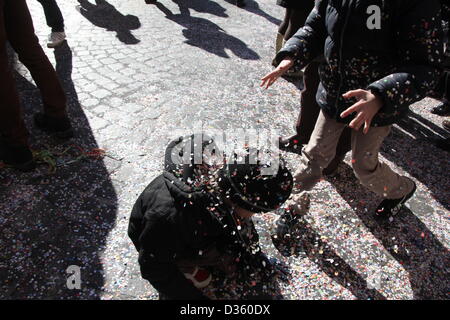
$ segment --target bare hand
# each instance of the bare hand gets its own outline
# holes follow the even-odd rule
[[[261,80],[262,80],[261,87],[265,87],[267,89],[280,77],[295,64],[293,58],[288,57],[281,61],[281,62],[276,69],[264,76]]]
[[[359,101],[340,114],[341,118],[345,118],[350,115],[356,112],[357,114],[349,126],[353,129],[357,131],[364,125],[364,134],[368,133],[373,118],[383,106],[383,101],[379,96],[375,95],[370,91],[360,89],[346,92],[343,96],[346,99],[356,98]]]

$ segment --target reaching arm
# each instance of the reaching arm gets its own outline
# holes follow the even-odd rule
[[[435,88],[442,72],[441,67],[443,52],[443,45],[440,13],[440,5],[438,0],[404,0],[402,4],[402,16],[398,17],[395,43],[397,44],[397,64],[400,66],[397,73],[392,74],[369,85],[368,89],[378,94],[383,99],[383,106],[379,112],[388,115],[399,115],[406,111],[409,105],[425,97],[431,90]]]

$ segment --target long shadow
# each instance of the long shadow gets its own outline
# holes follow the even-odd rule
[[[221,57],[225,58],[229,58],[229,57],[225,50],[228,49],[235,55],[242,59],[249,60],[255,60],[259,59],[258,54],[254,51],[247,47],[245,43],[237,38],[228,34],[217,25],[207,19],[191,16],[189,10],[190,6],[190,2],[186,1],[187,2],[181,1],[176,1],[180,8],[180,14],[174,14],[166,7],[161,3],[157,2],[156,7],[166,15],[166,18],[178,24],[184,28],[182,32],[186,39],[185,43],[194,46]],[[209,1],[204,6],[210,5]]]
[[[404,209],[391,221],[383,223],[377,223],[371,213],[376,208],[370,208],[367,213],[367,204],[354,201],[356,199],[367,199],[370,192],[362,187],[354,176],[351,168],[346,164],[340,166],[339,175],[347,179],[332,178],[328,180],[335,186],[338,193],[349,203],[355,204],[353,209],[358,216],[375,237],[381,242],[384,247],[402,266],[408,274],[413,294],[415,299],[446,299],[450,298],[448,290],[450,275],[449,269],[450,257],[448,250],[417,216],[408,209]]]
[[[182,0],[171,0],[179,6],[180,12],[184,15],[190,15],[191,9],[197,12],[202,13],[206,13],[225,18],[229,16],[225,13],[226,9],[221,6],[217,3],[213,1],[209,0],[188,0],[190,1]]]
[[[270,15],[261,9],[257,1],[253,0],[245,0],[246,4],[246,5],[243,9],[249,12],[262,17],[266,19],[270,22],[278,26],[279,25],[281,24],[281,20],[278,19]],[[235,0],[224,0],[227,2],[234,5],[235,4]]]
[[[78,7],[80,13],[95,26],[106,29],[108,31],[116,32],[116,37],[122,42],[129,45],[136,44],[140,42],[130,31],[140,28],[141,24],[137,16],[131,15],[125,15],[121,13],[111,4],[104,0],[95,0],[95,5],[87,0],[77,0],[80,4],[79,9]]]
[[[27,122],[32,135],[31,142],[32,148],[39,151],[47,151],[57,155],[55,171],[49,171],[47,165],[41,163],[34,172],[24,174],[8,169],[0,169],[0,206],[1,240],[2,246],[0,270],[0,296],[4,299],[99,299],[105,282],[104,271],[100,256],[105,248],[108,233],[114,226],[117,210],[117,196],[104,163],[102,159],[91,159],[77,160],[81,149],[90,150],[98,147],[88,122],[79,103],[75,88],[71,79],[72,63],[72,53],[66,42],[55,51],[57,70],[68,97],[68,109],[77,137],[68,142],[60,144],[33,128],[31,121],[31,116],[40,104],[39,92],[34,85],[17,73],[18,88],[21,94]],[[70,274],[65,271],[72,265],[80,267],[81,289],[69,289],[67,284]]]
[[[384,141],[381,151],[384,157],[402,168],[416,179],[425,185],[431,192],[434,198],[448,210],[450,209],[450,199],[447,192],[450,188],[450,165],[447,152],[436,147],[432,141],[433,139],[441,137],[449,137],[449,133],[429,121],[414,113],[410,113],[410,115],[399,123],[399,128],[393,127],[391,135]]]
[[[301,237],[299,243],[299,249],[326,274],[337,283],[351,292],[357,299],[366,300],[385,300],[386,298],[376,290],[370,287],[366,280],[357,272],[343,259],[335,253],[334,249],[325,241],[321,240],[321,236],[304,220],[299,220],[301,221],[298,227],[298,233]]]

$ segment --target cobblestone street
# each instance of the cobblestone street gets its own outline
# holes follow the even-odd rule
[[[27,0],[39,40],[57,71],[68,97],[68,107],[77,138],[60,145],[32,125],[32,113],[41,108],[40,95],[27,69],[14,58],[17,79],[33,147],[44,161],[35,172],[23,173],[0,167],[0,299],[157,299],[158,295],[148,282],[141,278],[136,251],[127,235],[128,220],[134,201],[151,180],[162,172],[165,147],[171,139],[201,130],[273,129],[284,135],[292,134],[300,103],[300,84],[282,79],[268,90],[260,89],[260,78],[272,69],[276,32],[285,11],[272,0],[247,0],[246,8],[238,8],[232,0],[161,0],[155,5],[145,4],[144,0],[67,0],[58,2],[65,19],[67,42],[55,49],[47,49],[46,40],[49,32],[41,5],[36,0]],[[254,218],[264,253],[289,269],[289,280],[277,282],[274,297],[288,299],[449,299],[450,170],[448,153],[434,146],[428,138],[450,136],[441,126],[443,118],[429,113],[438,101],[427,98],[412,106],[409,118],[395,126],[382,147],[382,159],[398,172],[414,179],[419,189],[403,211],[387,226],[374,222],[373,213],[380,199],[359,184],[352,171],[350,153],[335,175],[320,182],[311,193],[312,204],[302,227],[305,234],[304,252],[299,257],[283,258],[275,249],[268,234],[268,228],[275,216],[268,213]],[[66,270],[71,264],[81,267],[81,290],[68,290]],[[298,167],[299,155],[283,153],[292,169]],[[239,298],[230,287],[229,295],[216,298]],[[97,149],[105,150],[105,157],[99,157]]]

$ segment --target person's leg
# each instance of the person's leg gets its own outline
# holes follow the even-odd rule
[[[317,91],[320,83],[320,78],[318,72],[318,70],[320,63],[315,61],[312,62],[305,68],[303,77],[304,81],[304,87],[301,93],[301,109],[297,120],[296,127],[297,134],[302,144],[307,144],[315,127],[316,121],[320,112],[320,108],[316,100]]]
[[[34,118],[37,126],[41,129],[50,133],[53,133],[59,137],[65,139],[73,136],[72,127],[67,115],[66,104],[66,97],[63,89],[54,68],[48,59],[39,43],[38,39],[34,32],[33,23],[27,6],[25,0],[17,0],[13,1],[7,0],[6,2],[9,14],[5,18],[5,23],[8,40],[14,49],[18,54],[19,59],[29,70],[35,82],[41,93],[44,107],[44,113],[37,113]]]
[[[317,182],[321,179],[322,175],[323,169],[326,168],[335,156],[337,143],[346,125],[342,123],[340,123],[329,117],[321,110],[315,127],[308,144],[304,149],[302,153],[301,166],[295,173],[294,182],[295,180],[295,191],[296,193],[312,189]]]
[[[314,1],[309,1],[312,3],[310,4],[306,4],[304,7],[300,8],[296,8],[290,9],[289,22],[285,32],[284,33],[284,40],[286,41],[290,39],[300,28],[304,26],[306,20],[314,5]]]
[[[414,192],[416,187],[414,181],[408,178],[395,173],[389,166],[379,161],[379,151],[382,143],[389,133],[391,128],[389,125],[382,127],[372,127],[366,135],[362,130],[352,132],[352,164],[355,174],[363,185],[373,192],[385,199],[380,205],[376,212],[378,216],[388,216],[392,213],[396,213],[404,203],[411,197]]]
[[[346,155],[350,150],[351,152],[351,137],[352,129],[348,127],[346,127],[343,131],[339,140],[336,150],[336,154],[335,158],[331,161],[327,168],[324,169],[323,173],[324,175],[328,175],[332,174],[337,170],[340,163],[342,163]]]
[[[64,32],[64,20],[61,12],[55,0],[36,0],[40,2],[43,8],[47,24],[50,28],[51,28],[52,32]]]
[[[9,64],[6,43],[7,43],[7,35],[5,25],[5,17],[10,14],[7,7],[7,1],[0,0],[0,71],[0,103],[0,161],[17,169],[24,171],[28,171],[34,169],[35,165],[31,151],[28,145],[28,135],[22,115],[20,100],[12,72],[12,66]]]
[[[0,119],[0,132],[4,142],[13,145],[20,145],[24,146],[28,145],[28,133],[23,120],[19,95],[16,86],[14,77],[8,60],[7,47],[7,36],[5,26],[5,18],[9,13],[6,9],[6,4],[5,0],[0,0],[0,69],[2,70],[0,73],[0,110],[1,114]]]
[[[305,68],[303,76],[304,87],[301,93],[301,97],[300,104],[301,104],[300,111],[296,124],[296,134],[292,136],[280,139],[279,144],[280,149],[290,152],[300,153],[302,149],[302,146],[308,144],[310,138],[313,131],[320,112],[320,108],[316,101],[316,94],[320,81],[318,71],[319,62],[312,62]]]
[[[278,31],[278,33],[284,36],[289,25],[289,20],[291,13],[291,9],[287,8],[286,7],[284,19],[283,20],[279,26]]]
[[[9,42],[18,54],[19,59],[29,70],[41,93],[44,107],[45,114],[52,117],[59,118],[63,118],[67,117],[66,106],[66,97],[63,89],[54,68],[43,51],[35,34],[31,17],[27,6],[25,0],[7,1],[8,10],[11,14],[11,18],[5,17],[6,27]]]

